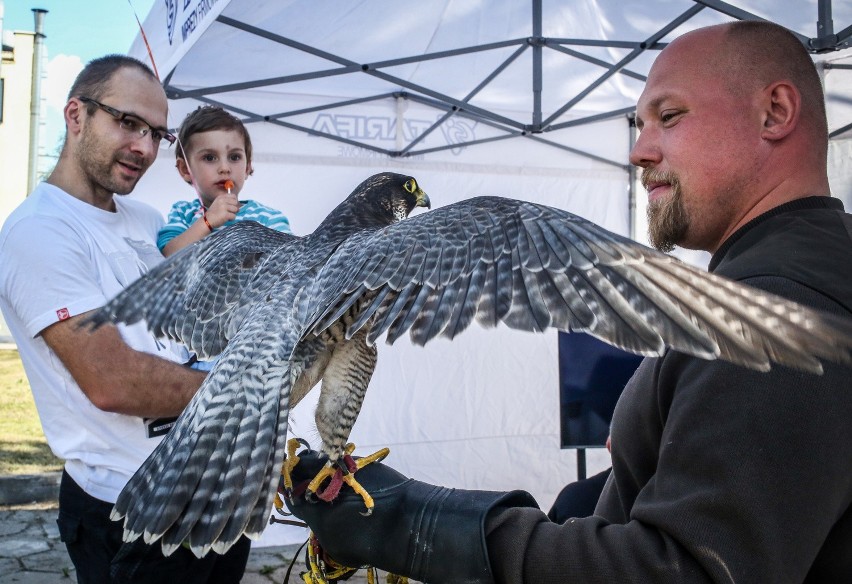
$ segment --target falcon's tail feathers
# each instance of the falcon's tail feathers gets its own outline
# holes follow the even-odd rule
[[[271,507],[277,483],[273,478],[277,464],[283,457],[286,440],[291,370],[270,354],[250,361],[242,355],[226,353],[213,369],[173,429],[132,478],[121,494],[114,510],[114,517],[125,517],[125,540],[143,535],[148,544],[160,540],[164,555],[170,555],[185,541],[196,556],[201,557],[213,550],[224,554],[244,533],[251,537],[258,537],[263,529],[266,515]],[[211,387],[219,388],[213,395]]]
[[[230,402],[217,409],[215,415],[205,419],[204,424],[222,428],[218,438],[215,433],[205,433],[197,448],[198,453],[209,453],[206,465],[193,494],[179,516],[169,525],[159,525],[160,529],[165,529],[162,538],[163,550],[171,552],[192,534],[202,529],[209,533],[212,529],[210,523],[227,519],[230,515],[229,510],[223,507],[217,509],[213,506],[229,492],[223,485],[223,478],[234,471],[234,459],[239,459],[240,455],[240,438],[251,440],[260,418],[251,419],[245,416],[247,405],[246,395],[239,392],[227,392],[232,398]],[[245,476],[239,471],[237,479],[241,481]],[[221,529],[211,535],[216,537]]]

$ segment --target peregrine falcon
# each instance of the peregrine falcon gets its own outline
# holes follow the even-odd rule
[[[415,206],[429,207],[429,200],[413,177],[383,172],[364,181],[309,236],[282,234],[252,222],[238,223],[213,234],[157,266],[93,315],[91,324],[145,321],[154,335],[178,339],[204,359],[219,355],[216,364],[169,434],[126,485],[115,506],[113,519],[124,518],[124,539],[160,540],[167,555],[185,541],[199,557],[212,550],[223,554],[242,534],[258,538],[273,504],[286,447],[288,411],[322,380],[316,423],[331,465],[340,460],[377,361],[376,340],[383,334],[390,344],[406,333],[420,346],[439,335],[454,338],[475,320],[485,327],[506,326],[527,331],[584,331],[622,349],[645,355],[659,355],[669,348],[707,359],[721,358],[749,368],[768,371],[772,362],[819,374],[821,359],[852,362],[852,325],[692,267],[557,208],[499,197],[476,197],[407,218]]]

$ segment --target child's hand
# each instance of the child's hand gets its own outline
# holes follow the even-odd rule
[[[207,220],[212,228],[217,228],[234,219],[239,209],[239,202],[236,194],[232,193],[225,193],[220,195],[215,199],[207,210],[206,215]]]

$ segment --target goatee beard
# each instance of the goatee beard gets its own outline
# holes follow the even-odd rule
[[[671,191],[668,197],[662,198],[649,202],[647,209],[648,229],[649,240],[652,246],[662,252],[671,252],[675,246],[682,242],[688,230],[690,223],[687,211],[683,203],[682,191],[677,177],[668,173],[655,173],[646,171],[642,177],[642,182],[646,185],[652,182],[665,182],[670,184]]]

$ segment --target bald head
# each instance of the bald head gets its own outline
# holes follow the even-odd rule
[[[637,106],[636,123],[641,132],[631,153],[631,163],[644,168],[643,181],[648,189],[652,225],[664,226],[661,249],[673,245],[714,251],[732,232],[755,216],[788,201],[808,196],[829,194],[826,165],[828,139],[823,95],[818,73],[805,48],[792,33],[777,25],[761,22],[738,22],[698,29],[677,38],[662,51],[652,67]],[[660,219],[670,216],[657,210],[681,205],[672,227]]]
[[[828,133],[823,89],[818,72],[808,52],[798,38],[782,26],[765,21],[739,21],[708,27],[682,36],[674,42],[689,40],[700,34],[704,37],[699,44],[709,43],[705,54],[713,56],[705,61],[713,68],[712,74],[734,95],[743,96],[764,88],[777,81],[787,81],[796,87],[801,96],[801,116],[805,124],[803,129],[820,141],[827,143]]]
[[[796,86],[802,96],[802,115],[819,135],[827,139],[827,126],[823,87],[817,70],[809,54],[801,42],[792,33],[780,26],[769,22],[741,21],[726,26],[725,43],[728,51],[727,60],[735,73],[732,82],[748,83],[757,88],[764,87],[776,81],[788,80]]]

